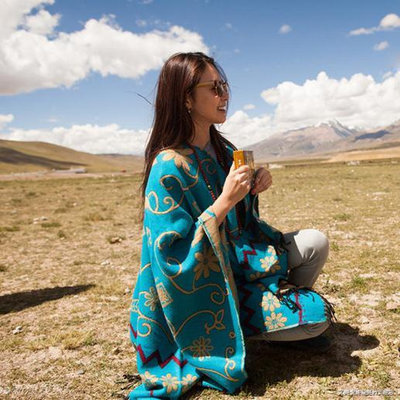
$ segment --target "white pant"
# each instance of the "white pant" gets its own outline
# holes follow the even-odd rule
[[[329,243],[326,236],[317,230],[311,229],[297,231],[284,234],[288,249],[289,282],[294,284],[311,288],[317,279],[328,256],[329,250]],[[307,339],[317,336],[324,332],[328,327],[331,322],[327,321],[322,323],[301,325],[296,327],[272,332],[265,332],[253,339],[258,339],[276,341],[289,341]]]

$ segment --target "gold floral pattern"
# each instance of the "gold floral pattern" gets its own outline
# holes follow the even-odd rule
[[[168,394],[172,392],[172,391],[176,391],[178,389],[179,381],[177,378],[178,377],[173,376],[169,373],[166,375],[161,377],[162,383],[163,385],[166,389]]]
[[[164,308],[173,302],[173,300],[165,288],[165,287],[162,282],[161,282],[156,285],[158,296],[159,299],[162,307]]]
[[[178,168],[182,168],[188,172],[190,171],[190,166],[193,162],[193,160],[187,156],[191,154],[194,152],[190,149],[184,149],[174,150],[171,149],[163,151],[163,160],[166,161],[173,160],[175,164]]]
[[[269,330],[276,330],[285,326],[285,322],[287,321],[287,318],[282,315],[282,313],[275,314],[277,313],[273,312],[272,312],[270,318],[268,315],[266,318],[264,322],[265,327]]]
[[[157,293],[154,287],[150,287],[148,292],[145,291],[144,294],[146,300],[144,304],[145,306],[149,307],[151,311],[155,311],[156,308],[159,302]]]
[[[147,226],[146,229],[146,234],[148,242],[149,247],[150,246],[152,245],[151,232],[149,228]]]
[[[220,272],[220,268],[218,260],[211,245],[207,249],[206,245],[202,253],[200,252],[195,253],[195,257],[199,262],[194,269],[195,273],[195,280],[197,280],[203,275],[207,279],[210,275],[210,270],[216,272]]]
[[[264,284],[259,282],[259,283],[256,284],[256,285],[259,289],[259,290],[263,292],[267,289],[265,285]]]
[[[260,272],[258,271],[249,275],[249,280],[252,281],[265,277],[268,275],[266,272]]]
[[[261,265],[261,266],[265,271],[269,273],[273,273],[281,269],[280,265],[278,263],[278,258],[275,253],[270,255],[268,255],[264,258],[260,259]]]
[[[265,311],[269,311],[274,312],[276,308],[282,307],[281,306],[281,304],[277,297],[272,293],[271,292],[267,292],[269,293],[263,295],[263,297],[261,305]]]
[[[187,375],[183,377],[181,383],[183,386],[187,386],[192,384],[193,383],[197,380],[197,377],[191,374],[187,374]]]
[[[224,315],[224,311],[223,309],[214,314],[213,312],[214,320],[214,321],[212,325],[210,327],[208,323],[205,323],[205,325],[204,325],[206,333],[209,334],[211,330],[215,329],[219,330],[223,330],[227,328],[226,327],[223,322]]]
[[[150,384],[154,384],[157,383],[158,379],[155,375],[152,375],[149,371],[145,371],[145,373],[140,375],[145,384],[146,385]]]
[[[201,360],[202,360],[206,357],[210,357],[210,353],[208,353],[214,349],[214,348],[211,344],[211,339],[207,338],[207,339],[202,336],[197,339],[193,341],[191,346],[189,346],[189,350],[193,352],[193,357],[198,357],[200,361]]]
[[[131,305],[131,311],[135,313],[138,313],[138,304],[139,300],[137,299],[133,299]]]

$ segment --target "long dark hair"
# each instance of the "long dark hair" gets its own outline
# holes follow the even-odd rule
[[[193,53],[179,53],[172,56],[167,60],[162,68],[158,79],[153,126],[145,152],[145,161],[143,182],[141,188],[142,198],[144,202],[145,191],[153,161],[161,150],[179,147],[190,142],[194,137],[194,125],[191,117],[186,108],[186,100],[200,80],[208,64],[214,67],[220,75],[222,80],[227,80],[224,72],[214,59],[200,52]],[[234,145],[220,134],[213,124],[210,128],[210,140],[218,156],[223,160],[224,164],[228,166],[228,156],[226,150],[226,144],[236,149]]]

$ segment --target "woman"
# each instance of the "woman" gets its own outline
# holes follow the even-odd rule
[[[327,257],[328,245],[326,238],[319,231],[307,230],[283,235],[258,217],[257,194],[269,188],[272,182],[270,173],[262,167],[257,171],[254,186],[249,167],[244,165],[235,170],[232,161],[233,145],[218,132],[214,125],[225,122],[229,97],[228,87],[224,73],[213,59],[201,53],[181,53],[171,57],[162,68],[158,82],[153,129],[145,152],[145,171],[143,184],[144,210],[143,239],[140,269],[132,300],[130,335],[137,352],[137,366],[144,383],[129,394],[131,398],[177,398],[196,383],[232,393],[247,379],[245,368],[245,340],[251,338],[307,344],[310,338],[321,334],[329,325],[333,313],[328,303],[311,289]]]

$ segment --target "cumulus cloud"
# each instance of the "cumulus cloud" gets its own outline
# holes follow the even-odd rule
[[[285,24],[280,27],[279,32],[281,34],[286,34],[293,30],[292,29],[290,25]]]
[[[64,146],[80,151],[98,154],[103,153],[136,154],[143,154],[148,134],[148,130],[133,130],[121,128],[118,124],[112,124],[101,126],[89,124],[83,125],[74,125],[70,127],[55,127],[51,129],[32,129],[28,130],[22,129],[12,128],[7,132],[0,133],[0,138],[9,140],[26,141],[42,141]]]
[[[397,14],[391,13],[382,18],[378,26],[369,28],[359,28],[351,31],[349,35],[361,35],[370,34],[374,33],[378,31],[383,31],[392,30],[400,27],[400,18]]]
[[[250,117],[245,111],[241,110],[235,112],[220,129],[222,132],[226,132],[229,139],[239,146],[251,145],[276,133],[313,125],[336,119],[350,128],[359,127],[367,129],[372,129],[389,124],[399,119],[400,111],[400,72],[385,74],[382,82],[376,82],[372,76],[359,73],[348,78],[336,79],[330,78],[322,70],[315,79],[309,79],[302,84],[286,81],[261,93],[262,98],[271,105],[276,106],[273,113],[254,117]]]
[[[253,104],[248,104],[244,105],[243,109],[246,110],[250,110],[255,109],[255,105]]]
[[[25,29],[33,33],[40,35],[48,35],[52,34],[55,28],[58,24],[59,20],[61,16],[58,14],[52,15],[47,11],[42,9],[38,13],[34,15],[30,15],[25,18],[24,25]]]
[[[275,105],[274,123],[284,129],[308,125],[327,120],[336,119],[349,126],[360,126],[371,128],[397,120],[400,112],[400,71],[380,82],[376,82],[372,76],[360,73],[353,75],[350,79],[344,78],[339,80],[328,77],[322,70],[314,80],[306,80],[303,85],[298,85],[292,82],[283,82],[276,87],[262,92],[262,97],[267,103]]]
[[[14,0],[2,5],[2,11],[0,15],[0,94],[13,94],[31,91],[42,88],[69,87],[93,72],[99,73],[103,76],[114,75],[125,78],[138,78],[151,70],[158,69],[169,55],[181,51],[198,51],[209,52],[200,35],[178,26],[172,26],[166,31],[155,30],[142,34],[125,31],[117,25],[112,16],[105,16],[98,20],[90,18],[81,30],[69,33],[55,31],[60,15],[52,15],[42,7],[47,4],[53,4],[55,0]]]
[[[246,112],[239,110],[229,117],[227,121],[219,128],[221,132],[223,132],[228,139],[238,147],[243,147],[261,140],[270,135],[273,130],[272,116],[267,114],[255,117],[250,117]]]
[[[10,114],[0,114],[0,129],[2,129],[8,124],[14,120],[14,115]]]
[[[389,48],[389,43],[387,41],[383,41],[379,43],[374,46],[374,50],[376,51],[380,51],[385,50],[388,46]]]

